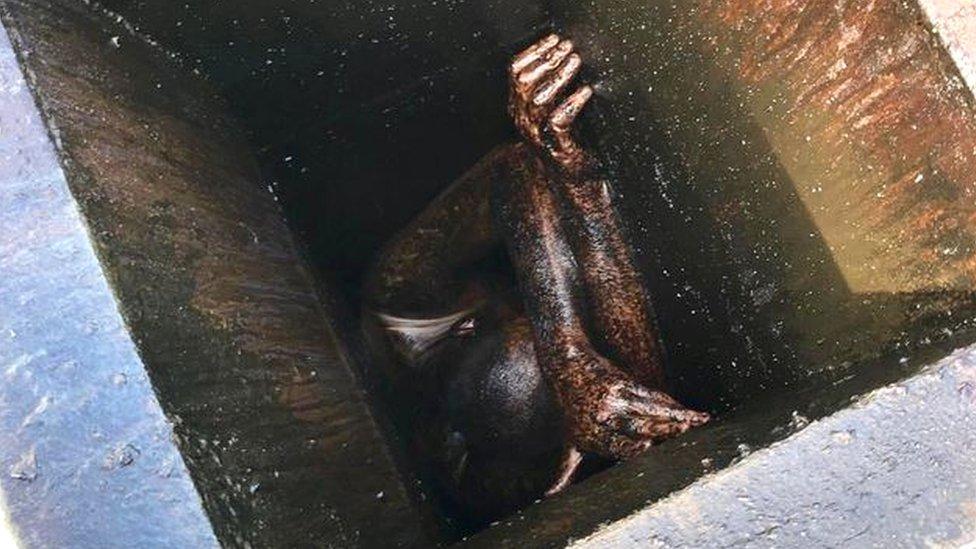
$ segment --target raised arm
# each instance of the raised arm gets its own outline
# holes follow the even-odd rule
[[[597,200],[584,190],[604,188],[586,154],[572,137],[571,123],[593,93],[586,85],[562,99],[562,93],[579,70],[580,62],[571,42],[551,35],[515,58],[511,66],[511,113],[525,141],[510,158],[509,175],[498,178],[491,192],[498,231],[504,236],[520,285],[526,311],[533,328],[538,358],[565,411],[571,431],[569,436],[578,449],[616,458],[632,456],[656,441],[707,421],[707,415],[685,409],[665,393],[652,389],[660,387],[660,357],[649,309],[608,200]],[[636,376],[596,351],[595,341],[619,342],[621,354],[642,363],[646,356],[652,361],[654,375],[642,376],[654,383],[651,389],[640,384]],[[589,304],[594,298],[607,301],[597,311],[597,332],[623,330],[627,325],[598,322],[615,312],[629,317],[629,326],[641,331],[646,337],[633,346],[630,339],[593,333],[583,322],[595,308]],[[560,206],[559,187],[569,191],[569,209]],[[583,217],[584,224],[567,222],[566,211]],[[610,281],[610,287],[593,289],[590,285]],[[572,470],[572,460],[568,460],[566,481]]]
[[[591,86],[582,86],[560,103],[560,94],[577,74],[582,64],[570,41],[551,35],[517,56],[510,66],[510,109],[517,127],[526,140],[551,159],[548,171],[552,186],[561,197],[567,217],[567,234],[585,289],[587,310],[594,324],[594,336],[619,364],[642,383],[654,389],[664,389],[663,352],[649,298],[643,283],[633,264],[631,253],[611,200],[609,183],[593,157],[573,138],[572,123],[593,94]]]

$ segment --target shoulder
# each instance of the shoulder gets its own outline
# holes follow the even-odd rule
[[[540,157],[535,147],[519,141],[514,141],[494,147],[483,159],[490,162],[496,172],[505,175],[519,174],[523,173],[528,169],[538,169],[540,165]]]

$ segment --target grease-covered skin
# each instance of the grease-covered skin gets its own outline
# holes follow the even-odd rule
[[[506,433],[505,440],[537,440],[542,437],[540,422],[554,406],[562,418],[563,435],[555,442],[560,459],[551,461],[542,477],[549,494],[569,485],[583,452],[613,459],[629,458],[659,441],[707,421],[708,415],[687,409],[666,394],[662,350],[647,293],[634,266],[612,205],[608,184],[597,165],[573,137],[571,124],[594,92],[588,85],[566,93],[582,62],[570,41],[551,34],[515,57],[510,66],[510,113],[524,140],[494,149],[431,204],[382,251],[365,285],[370,309],[378,315],[402,361],[415,366],[441,353],[468,364],[450,385],[452,394],[443,397],[456,403],[448,421],[468,450],[453,461],[452,474],[461,479],[471,461],[470,450],[482,443],[465,417],[481,415],[480,409],[496,407],[513,410],[509,416],[497,417],[494,431]],[[518,297],[465,268],[503,243],[518,281]],[[485,383],[471,368],[502,373],[496,378],[509,381],[471,391],[471,384]],[[543,377],[550,391],[526,391],[518,382]],[[466,396],[480,393],[477,406]],[[458,491],[470,483],[457,480]]]
[[[555,186],[565,185],[569,195],[579,198],[588,196],[571,189],[576,185],[603,185],[595,181],[567,179],[571,174],[555,174],[542,156],[525,143],[510,148],[508,176],[496,180],[491,193],[497,228],[502,233],[519,281],[525,311],[532,324],[537,357],[562,406],[570,431],[570,441],[577,449],[613,458],[631,457],[659,439],[684,431],[707,417],[687,410],[660,390],[662,377],[659,347],[649,324],[635,333],[622,332],[619,325],[649,320],[643,292],[625,282],[638,283],[625,250],[612,249],[621,239],[593,233],[593,229],[616,230],[616,225],[584,220],[590,227],[569,240]],[[599,328],[610,327],[615,333],[602,334],[610,348],[633,362],[618,366],[596,352],[592,337],[583,324],[585,306]],[[659,383],[653,390],[640,384],[628,371]],[[573,213],[583,215],[600,209],[601,201],[581,209],[573,208]],[[614,315],[630,319],[619,323],[610,318]],[[626,268],[632,276],[617,273],[617,268]],[[574,254],[573,240],[581,253]]]

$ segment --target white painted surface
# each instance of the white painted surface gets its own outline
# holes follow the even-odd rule
[[[970,90],[976,90],[976,0],[919,0],[919,3],[957,66],[963,78]]]

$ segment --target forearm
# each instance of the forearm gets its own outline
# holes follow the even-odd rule
[[[641,385],[595,349],[583,324],[582,292],[578,272],[585,272],[587,266],[575,261],[564,218],[557,190],[559,182],[550,177],[555,173],[534,153],[513,175],[493,187],[492,200],[498,226],[504,236],[521,288],[527,316],[532,324],[537,357],[566,414],[574,445],[582,450],[614,457],[627,457],[646,449],[652,441],[678,433],[707,420],[707,416],[686,410],[669,396]],[[629,261],[622,237],[608,236],[619,233],[614,217],[606,215],[608,202],[600,202],[583,190],[572,203],[596,215],[590,236],[601,236],[583,246],[592,264],[606,269],[606,275],[597,278],[631,292],[630,299],[615,300],[598,311],[604,321],[611,319],[614,306],[625,308],[644,301],[635,298],[642,287],[636,283],[636,272]],[[640,313],[634,314],[622,309],[615,312],[630,319],[615,326],[620,330],[646,328],[637,324],[647,307],[638,307]],[[618,332],[622,344],[626,345],[632,335]]]
[[[532,324],[537,347],[543,367],[558,377],[559,372],[552,372],[555,357],[571,353],[573,349],[588,346],[588,342],[580,313],[580,282],[575,263],[562,226],[558,200],[548,179],[543,160],[523,145],[521,155],[513,160],[507,177],[498,179],[492,190],[492,203],[495,220],[506,244],[519,284],[527,316]]]
[[[633,261],[632,254],[613,204],[607,179],[595,170],[589,170],[578,175],[564,174],[559,180],[558,188],[565,203],[574,228],[570,242],[580,267],[588,298],[589,310],[603,342],[610,352],[611,357],[619,361],[648,386],[661,388],[664,382],[663,367],[663,354],[648,293]]]

